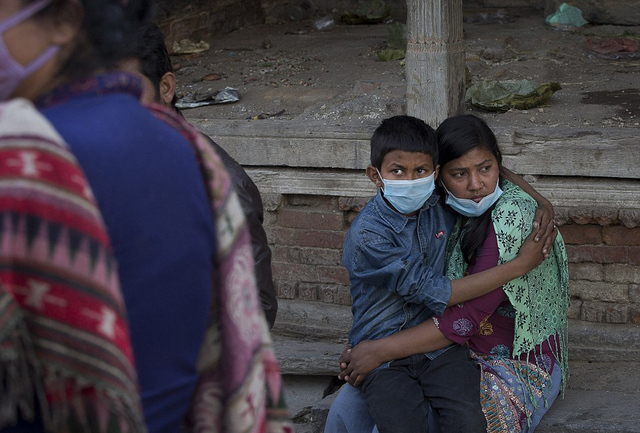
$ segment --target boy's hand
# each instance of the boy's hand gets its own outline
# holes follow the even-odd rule
[[[345,370],[346,369],[350,359],[351,346],[348,343],[347,345],[343,351],[339,358],[339,362],[341,371]],[[339,378],[345,380],[342,374],[342,373],[338,375]]]
[[[366,340],[359,343],[355,348],[345,350],[340,358],[341,366],[342,370],[338,377],[346,381],[351,385],[358,386],[362,383],[367,374],[383,363],[376,358],[379,353],[378,346],[378,342],[374,340]]]
[[[554,219],[554,210],[552,205],[548,200],[544,199],[539,205],[534,218],[533,227],[534,238],[535,242],[542,242],[543,246],[542,251],[545,257],[548,257],[557,234]]]

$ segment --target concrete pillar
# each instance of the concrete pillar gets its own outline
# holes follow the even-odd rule
[[[420,118],[435,128],[447,117],[464,112],[465,72],[465,62],[463,28],[462,0],[407,0],[407,35],[406,70],[407,90],[406,94],[407,106],[407,114]]]

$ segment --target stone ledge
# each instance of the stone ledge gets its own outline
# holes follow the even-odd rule
[[[351,315],[349,307],[313,302],[280,300],[278,317],[272,332],[275,350],[282,373],[288,375],[309,375],[332,376],[338,373],[337,359],[344,349],[351,322]],[[572,361],[601,362],[640,362],[640,325],[618,325],[586,322],[569,319],[569,357]]]
[[[337,360],[345,347],[346,343],[327,342],[319,341],[304,341],[278,336],[274,336],[273,341],[274,349],[280,370],[282,375],[303,376],[335,376],[340,372]]]
[[[369,138],[379,122],[343,122],[335,125],[320,121],[246,121],[211,119],[189,119],[197,129],[213,138],[234,158],[245,166],[319,168],[323,169],[334,168],[364,170],[369,163]],[[507,167],[521,174],[555,176],[586,176],[593,178],[640,179],[640,153],[636,151],[638,128],[617,128],[541,127],[519,128],[494,127]]]
[[[570,389],[566,391],[564,399],[558,398],[549,411],[542,420],[536,432],[543,433],[640,433],[640,392],[617,392],[613,390],[596,390],[590,391]]]
[[[640,375],[636,374],[640,367],[639,363],[628,363],[621,369],[612,373],[611,365],[607,363],[595,363],[587,369],[579,370],[583,365],[578,364],[571,367],[582,382],[597,383],[590,389],[575,388],[573,383],[577,382],[573,377],[569,379],[569,386],[563,398],[559,397],[542,420],[535,432],[542,433],[640,433],[640,390]],[[298,417],[296,427],[297,433],[322,433],[329,409],[338,394],[334,393],[318,401],[314,406],[307,409],[304,415]],[[619,381],[625,381],[624,391],[619,391]],[[613,384],[599,380],[602,376],[612,380]]]
[[[527,181],[556,207],[559,222],[564,223],[570,219],[581,224],[592,219],[600,223],[619,221],[629,229],[640,224],[640,181],[632,180],[598,179],[559,177],[527,177]],[[262,194],[269,195],[277,194],[308,195],[367,198],[375,195],[375,187],[365,175],[364,170],[328,170],[280,167],[247,167],[246,171],[256,184]]]
[[[339,305],[296,300],[279,299],[277,319],[272,330],[273,337],[311,342],[324,341],[329,341],[340,344],[346,343],[349,330],[351,326],[352,319],[350,307]]]
[[[599,362],[610,362],[625,361],[640,362],[640,326],[631,324],[619,325],[569,320],[570,359]]]

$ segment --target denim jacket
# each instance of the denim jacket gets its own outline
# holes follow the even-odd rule
[[[354,221],[345,238],[342,263],[348,271],[351,284],[353,322],[348,341],[353,346],[364,339],[379,339],[416,325],[435,315],[441,315],[446,307],[451,295],[450,279],[444,276],[446,243],[456,219],[456,215],[444,205],[435,192],[414,217],[407,217],[393,210],[384,200],[380,191],[365,206]]]

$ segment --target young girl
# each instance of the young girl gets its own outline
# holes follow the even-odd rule
[[[352,384],[358,385],[366,374],[381,363],[413,354],[431,351],[451,343],[467,344],[482,370],[481,397],[489,431],[533,432],[565,383],[568,376],[567,353],[567,313],[569,302],[568,265],[562,237],[558,235],[548,258],[535,269],[486,295],[448,308],[442,316],[431,319],[415,327],[383,339],[363,342],[344,355],[345,369],[341,374]],[[452,279],[489,269],[513,258],[530,230],[537,205],[533,199],[518,187],[501,177],[501,155],[495,136],[483,120],[471,115],[462,115],[449,118],[437,128],[441,168],[440,177],[446,196],[446,203],[461,215],[449,241],[447,273]]]

